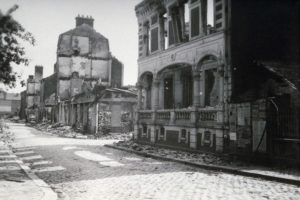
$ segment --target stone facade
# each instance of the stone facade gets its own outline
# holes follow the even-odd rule
[[[208,151],[248,155],[255,152],[272,154],[271,149],[277,146],[270,139],[272,132],[269,128],[273,122],[268,118],[270,114],[270,107],[285,96],[289,96],[288,107],[299,111],[299,55],[294,54],[299,51],[299,47],[295,48],[291,40],[299,41],[299,36],[290,38],[285,36],[294,34],[300,29],[295,27],[296,16],[289,13],[282,7],[276,7],[270,6],[270,1],[265,0],[260,3],[248,0],[242,2],[237,0],[166,0],[162,1],[144,0],[135,9],[138,21],[139,46],[138,73],[138,115],[135,126],[135,140],[146,143],[197,151]],[[299,5],[290,0],[284,3],[284,7],[299,11]],[[299,122],[293,121],[293,133],[299,140]],[[294,111],[287,115],[295,119],[298,112]],[[275,45],[272,52],[268,51],[271,44]],[[273,30],[277,33],[274,37],[269,30]],[[249,32],[241,31],[240,27],[244,27]],[[264,18],[265,12],[269,14],[268,19]],[[256,23],[261,20],[266,24]],[[295,148],[300,152],[300,146]],[[256,37],[249,36],[250,32]],[[285,51],[279,47],[286,47]],[[273,22],[269,18],[277,20]],[[277,13],[281,13],[280,18]]]
[[[56,107],[57,121],[64,124],[75,126],[79,129],[85,132],[95,133],[95,128],[96,126],[93,119],[98,115],[91,108],[94,104],[94,102],[100,93],[106,88],[114,87],[119,88],[123,85],[123,64],[116,58],[110,52],[108,39],[96,31],[93,26],[94,19],[90,17],[77,16],[76,20],[76,27],[73,29],[64,33],[59,36],[57,52],[57,62],[54,70],[57,75],[57,86],[56,99],[57,105]]]
[[[223,151],[223,136],[229,133],[225,123],[226,118],[225,111],[231,88],[230,79],[223,79],[231,72],[226,64],[225,51],[225,36],[223,19],[213,22],[217,25],[221,20],[222,26],[217,28],[207,25],[207,10],[203,7],[207,1],[162,1],[162,3],[153,3],[156,1],[144,1],[136,6],[139,28],[139,72],[138,84],[139,90],[138,118],[136,126],[135,138],[139,140],[166,146],[197,150]],[[223,1],[219,1],[215,6],[223,5]],[[156,50],[150,48],[158,46]],[[140,100],[144,95],[144,101]]]

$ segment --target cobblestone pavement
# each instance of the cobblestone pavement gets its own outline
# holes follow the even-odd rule
[[[144,199],[179,200],[200,199],[271,199],[283,199],[296,200],[300,199],[300,189],[295,186],[240,176],[208,171],[171,162],[158,161],[153,159],[141,157],[128,153],[103,147],[104,143],[111,143],[114,141],[90,140],[84,140],[64,138],[59,138],[47,135],[28,127],[17,127],[12,125],[11,130],[15,132],[17,138],[14,146],[14,150],[20,158],[32,168],[39,177],[52,186],[52,188],[59,194],[60,199],[85,200],[97,200],[103,199],[107,200]]]

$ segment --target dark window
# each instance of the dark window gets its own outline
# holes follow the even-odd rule
[[[217,20],[222,18],[222,13],[220,13],[216,15],[216,18]]]
[[[164,140],[165,133],[165,129],[162,127],[161,126],[159,136],[159,140]]]
[[[182,103],[184,108],[188,107],[192,105],[193,93],[193,81],[192,76],[190,71],[184,71],[186,72],[182,72],[181,78],[183,90]]]
[[[200,26],[199,21],[199,7],[197,7],[191,10],[191,37],[193,37],[199,35],[200,31],[199,26]]]
[[[186,139],[187,136],[186,129],[182,129],[181,132],[181,139]]]
[[[147,125],[143,125],[143,133],[147,133]]]
[[[164,127],[161,127],[160,130],[160,135],[163,136],[164,136],[165,132],[165,131]]]
[[[216,72],[212,69],[205,71],[205,105],[208,106],[214,106],[218,104],[218,86],[217,81],[215,76]]]
[[[217,23],[216,26],[216,28],[221,28],[222,27],[222,23]]]
[[[151,52],[153,52],[157,50],[158,50],[158,28],[155,28],[151,30]]]
[[[191,0],[191,4],[192,4],[198,1],[199,0]]]
[[[158,21],[158,17],[159,16],[155,15],[151,17],[151,25],[153,25],[157,23]]]
[[[222,4],[216,6],[216,11],[218,11],[222,9]]]
[[[164,83],[164,107],[165,109],[169,109],[173,108],[174,101],[173,88],[173,78],[171,77],[167,78],[165,78]]]
[[[170,19],[169,23],[168,32],[169,42],[169,46],[174,44],[175,42],[174,34],[173,25],[172,21]]]

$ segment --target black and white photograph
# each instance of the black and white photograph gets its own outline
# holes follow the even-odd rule
[[[0,200],[300,200],[300,0],[0,0]]]

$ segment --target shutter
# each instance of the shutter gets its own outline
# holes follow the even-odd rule
[[[199,18],[200,18],[199,7],[198,7],[191,9],[191,37],[194,37],[199,35],[200,31],[200,27]]]

